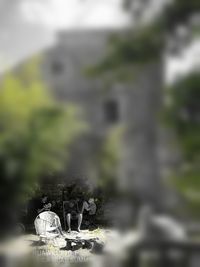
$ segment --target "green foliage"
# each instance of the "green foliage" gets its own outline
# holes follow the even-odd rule
[[[197,0],[189,0],[191,1],[185,0],[173,0],[166,4],[166,6],[164,12],[163,19],[168,27],[172,29],[172,28],[178,24],[187,22],[188,18],[193,14],[198,13],[200,10],[200,2]],[[131,11],[130,10],[134,13],[134,8],[132,8],[132,5],[134,1],[142,2],[141,3],[141,9],[145,9],[149,3],[149,1],[147,0],[124,0],[124,7],[127,11]]]
[[[130,29],[123,33],[114,35],[109,39],[107,53],[104,58],[95,66],[88,69],[87,73],[91,76],[96,76],[103,75],[104,79],[108,80],[113,83],[117,81],[129,82],[135,78],[135,74],[142,69],[142,67],[150,62],[161,59],[166,45],[167,36],[173,35],[177,25],[183,24],[187,24],[190,17],[200,11],[200,2],[196,0],[174,0],[164,8],[164,10],[160,16],[158,16],[148,24],[141,25],[134,29]],[[133,0],[125,0],[124,5],[129,12],[134,12],[131,7]],[[147,9],[148,0],[147,4],[144,0],[140,8]]]
[[[165,16],[164,19],[166,23],[166,26],[169,30],[174,28],[175,26],[179,24],[186,24],[191,16],[192,15],[197,13],[200,12],[200,2],[197,0],[189,0],[191,1],[185,0],[175,0],[166,8],[165,12]]]
[[[114,190],[114,185],[115,183],[118,170],[118,166],[120,161],[121,149],[121,144],[124,131],[124,128],[121,126],[117,126],[110,129],[106,137],[101,146],[96,158],[96,163],[98,171],[99,181],[99,185],[105,189],[109,189],[110,185],[112,185]]]
[[[165,113],[165,117],[168,123],[176,132],[179,143],[184,155],[185,160],[192,162],[199,160],[200,152],[200,122],[199,124],[200,114],[199,100],[200,98],[200,76],[198,72],[189,75],[183,79],[178,81],[174,84],[172,88],[168,88],[167,92],[168,92],[170,103],[166,108]]]
[[[196,171],[190,168],[186,168],[182,170],[179,177],[173,177],[176,186],[184,195],[186,197],[192,200],[192,199],[195,200],[197,195],[200,195],[199,194],[200,182],[199,175]],[[198,200],[200,200],[200,197],[198,196]]]
[[[170,181],[172,186],[175,187],[178,192],[182,198],[184,202],[184,213],[190,214],[193,217],[199,218],[200,216],[200,208],[199,210],[200,202],[200,168],[197,166],[188,166],[184,168],[182,166],[181,170],[171,177]]]
[[[200,108],[199,104],[200,94],[200,76],[198,72],[189,75],[183,79],[178,81],[170,88],[167,91],[169,95],[169,104],[166,108],[164,113],[167,124],[174,129],[177,136],[177,141],[182,152],[183,157],[179,168],[171,179],[172,183],[184,198],[185,198],[189,212],[196,216],[200,215],[199,211],[200,199],[199,195],[200,191],[200,169],[199,165],[200,155]]]
[[[16,74],[7,74],[2,80],[0,84],[0,190],[1,196],[7,198],[9,193],[10,197],[16,200],[23,199],[32,194],[36,188],[40,178],[61,170],[67,161],[69,146],[83,129],[83,125],[78,118],[78,110],[72,105],[67,106],[54,100],[48,89],[38,77],[38,73],[34,65],[30,64],[20,73]]]
[[[162,28],[159,24],[154,24],[142,30],[141,29],[133,32],[130,32],[119,35],[120,34],[114,34],[110,36],[109,40],[107,53],[104,59],[96,66],[88,69],[88,74],[92,76],[103,75],[106,77],[105,75],[110,76],[113,81],[119,80],[122,81],[127,81],[133,79],[137,70],[141,68],[141,66],[153,61],[157,60],[162,50],[164,38],[163,39]]]

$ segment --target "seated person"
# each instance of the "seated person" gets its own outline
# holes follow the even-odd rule
[[[52,205],[48,199],[48,196],[46,195],[42,195],[40,202],[38,206],[38,214],[41,214],[42,212],[49,211],[53,208],[54,208],[55,202],[56,201],[52,201],[53,204],[54,202],[54,205]],[[52,226],[57,226],[60,234],[63,235],[64,235],[62,231],[61,223],[60,222],[60,218],[59,220],[56,216],[55,219],[53,222]],[[55,213],[53,209],[52,211]]]
[[[97,208],[95,203],[94,198],[90,198],[87,203],[87,201],[84,201],[83,205],[83,209],[87,211],[89,216],[90,214],[91,216],[96,214],[96,210]]]
[[[83,202],[79,199],[75,199],[77,200],[70,200],[65,203],[65,213],[67,214],[66,216],[68,228],[68,233],[72,232],[71,231],[71,219],[75,219],[78,218],[78,224],[77,231],[80,232],[81,224],[82,224],[83,212]]]
[[[96,204],[94,200],[94,198],[90,198],[88,201],[84,201],[83,206],[83,211],[85,212],[86,218],[86,225],[91,225],[91,223],[94,227],[94,217],[96,213],[97,208]]]

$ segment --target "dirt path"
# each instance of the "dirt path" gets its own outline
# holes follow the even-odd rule
[[[137,238],[135,233],[131,232],[126,235],[122,235],[115,230],[97,229],[93,231],[84,230],[79,233],[73,231],[69,234],[65,233],[65,238],[59,237],[54,241],[49,241],[48,244],[42,244],[38,242],[39,238],[35,235],[25,235],[14,239],[7,242],[0,246],[0,252],[2,252],[10,258],[15,262],[19,259],[30,257],[41,261],[59,264],[60,263],[62,264],[68,262],[85,262],[94,261],[95,255],[91,253],[91,249],[80,249],[73,251],[66,249],[66,242],[64,238],[76,239],[85,239],[85,240],[94,238],[104,245],[106,253],[108,254],[110,253],[119,257],[121,255],[125,252],[127,247],[134,242]]]

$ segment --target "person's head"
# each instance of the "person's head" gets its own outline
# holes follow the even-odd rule
[[[69,202],[69,206],[70,208],[74,207],[74,200],[70,200]]]
[[[47,195],[43,194],[41,199],[42,201],[42,203],[46,203],[48,199]]]
[[[90,198],[88,201],[90,204],[93,203],[94,203],[94,198]]]

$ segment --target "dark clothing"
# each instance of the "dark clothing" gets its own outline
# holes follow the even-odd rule
[[[52,204],[51,211],[57,214],[58,213],[60,212],[60,205],[56,202],[52,202]]]
[[[38,214],[42,212],[51,210],[52,204],[48,201],[45,202],[39,201],[37,207],[37,212]]]
[[[83,211],[83,202],[84,201],[80,200],[78,202],[77,200],[78,212],[79,213],[81,213],[82,215]]]
[[[45,208],[45,205],[49,204],[49,201],[48,201],[45,203],[42,202],[41,199],[35,198],[33,199],[31,199],[28,204],[27,209],[27,216],[26,220],[28,224],[32,224],[40,212],[37,211],[44,209],[42,208]],[[46,210],[51,210],[49,209],[51,208],[47,209]],[[44,212],[45,210],[45,209],[43,210]]]
[[[64,206],[65,212],[66,214],[70,213],[71,214],[78,214],[83,213],[83,201],[78,201],[72,200],[74,201],[69,201],[65,202]]]

